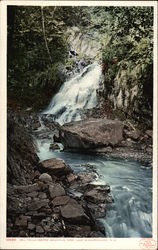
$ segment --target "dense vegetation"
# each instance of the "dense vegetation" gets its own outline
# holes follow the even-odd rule
[[[38,110],[40,106],[42,107],[47,104],[52,96],[60,87],[63,79],[61,75],[62,67],[66,62],[68,51],[67,37],[65,31],[67,25],[87,25],[88,20],[81,7],[73,8],[75,7],[61,7],[57,6],[47,7],[8,6],[8,97],[13,98],[22,105],[28,107],[28,105],[32,106]]]
[[[102,47],[102,57],[105,67],[105,90],[106,88],[105,98],[116,90],[114,94],[116,97],[118,89],[116,89],[116,85],[122,85],[122,97],[123,99],[121,108],[127,109],[127,113],[132,108],[132,114],[142,119],[143,115],[152,120],[153,90],[153,7],[105,7],[103,12],[103,7],[98,7],[93,9],[93,12],[97,18],[95,18],[97,24],[100,28],[103,34]],[[128,89],[132,89],[136,84],[138,88],[137,93],[137,99],[139,103],[136,100],[128,101],[125,108],[125,99],[127,99]]]
[[[147,117],[151,119],[153,94],[153,19],[153,7],[69,7],[60,6],[44,7],[26,7],[8,6],[8,98],[15,98],[21,105],[32,106],[37,109],[48,104],[51,97],[59,88],[63,82],[62,71],[63,66],[72,63],[67,59],[69,47],[67,40],[68,36],[66,30],[68,26],[78,26],[83,33],[93,32],[100,39],[102,46],[102,58],[105,68],[105,89],[104,98],[108,99],[112,91],[117,95],[118,89],[116,91],[116,80],[122,87],[123,109],[132,107],[137,117],[138,111],[143,110],[147,113]],[[131,90],[136,84],[140,90],[138,94],[139,103],[132,101],[126,102],[126,89]],[[123,78],[126,78],[125,82]]]

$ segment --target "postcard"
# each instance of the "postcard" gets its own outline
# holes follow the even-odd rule
[[[1,52],[0,134],[1,138],[0,149],[0,186],[1,201],[0,228],[0,249],[7,249],[157,249],[157,89],[157,1],[16,1],[5,1],[0,2],[1,40],[0,46]]]

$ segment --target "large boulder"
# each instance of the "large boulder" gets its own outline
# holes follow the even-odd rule
[[[101,119],[88,119],[86,120],[69,123],[65,125],[62,126],[60,130],[60,139],[65,148],[76,149],[76,150],[100,148],[100,147],[115,146],[123,139],[123,124],[122,122],[117,120]]]
[[[47,172],[51,175],[55,175],[59,176],[68,174],[68,173],[72,172],[71,168],[64,162],[65,161],[59,158],[53,158],[51,159],[45,160],[41,162],[40,161],[39,167],[42,172]]]

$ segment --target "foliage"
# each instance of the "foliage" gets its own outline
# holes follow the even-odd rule
[[[138,86],[140,91],[142,91],[141,99],[139,101],[139,107],[136,107],[138,111],[145,109],[152,112],[153,86],[153,7],[107,7],[103,10],[108,14],[106,20],[107,25],[106,27],[109,38],[108,39],[108,43],[103,44],[103,49],[102,58],[104,63],[107,67],[105,84],[106,86],[111,85],[110,90],[107,86],[109,92],[112,88],[114,83],[114,79],[120,75],[122,70],[126,71],[126,82],[127,86],[123,86],[129,89],[134,85]],[[117,65],[116,67],[115,62]]]
[[[65,24],[61,21],[57,21],[53,15],[54,11],[54,7],[46,8],[43,9],[45,18],[46,36],[53,63],[50,63],[44,41],[44,37],[42,27],[41,7],[25,7],[9,6],[8,9],[8,96],[15,96],[19,102],[23,102],[23,104],[30,105],[35,102],[37,98],[37,94],[42,97],[41,105],[48,103],[48,98],[53,95],[59,86],[60,80],[57,76],[57,65],[63,63],[67,55],[67,49],[66,38],[63,31]],[[49,87],[49,91],[43,91]],[[38,104],[35,104],[36,108],[38,108]],[[58,9],[56,9],[57,13]]]
[[[8,97],[14,97],[19,102],[26,106],[31,105],[38,109],[44,105],[48,104],[50,97],[52,97],[61,85],[60,75],[58,71],[58,66],[67,62],[68,48],[66,31],[66,27],[75,25],[77,26],[84,27],[90,22],[86,12],[85,8],[80,6],[76,7],[70,6],[51,6],[42,8],[39,6],[35,7],[31,6],[8,6]],[[67,63],[71,65],[71,62]]]

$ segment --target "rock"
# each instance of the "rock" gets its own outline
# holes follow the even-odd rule
[[[87,237],[85,236],[91,232],[91,228],[90,226],[82,225],[66,225],[66,228],[68,232],[68,236],[71,237],[78,237],[76,236],[81,237]]]
[[[52,182],[52,178],[49,174],[45,173],[44,173],[40,175],[39,180],[45,182]]]
[[[105,217],[106,211],[106,204],[104,203],[95,204],[90,202],[87,206],[90,212],[92,217],[93,217],[94,221],[96,221],[96,219],[100,218]]]
[[[46,225],[43,226],[45,232],[51,232],[52,228],[51,230],[50,226]]]
[[[33,176],[32,176],[35,165],[38,164],[39,159],[36,153],[36,151],[32,136],[31,137],[24,125],[26,121],[25,120],[24,118],[17,114],[9,111],[7,113],[7,119],[8,117],[7,124],[7,181],[12,184],[21,185],[25,185],[31,183]]]
[[[96,178],[96,173],[92,172],[93,173],[89,173],[83,172],[84,173],[80,173],[77,175],[79,180],[84,184],[87,184],[95,180]]]
[[[40,190],[40,186],[39,188],[38,184],[34,183],[36,184],[21,186],[14,186],[16,185],[13,186],[14,190],[18,192],[19,193],[32,193],[32,192]]]
[[[77,150],[98,148],[111,145],[114,146],[118,144],[123,138],[123,123],[119,121],[106,119],[102,119],[89,119],[70,123],[63,125],[60,130],[60,137],[61,141],[65,148],[75,149]]]
[[[40,173],[37,169],[34,173],[34,179],[39,178],[40,174]]]
[[[41,169],[41,171],[46,171],[51,175],[55,175],[59,176],[68,174],[68,173],[72,172],[71,168],[67,165],[65,163],[62,159],[58,158],[53,158],[51,159],[45,160],[41,162],[39,166]]]
[[[48,149],[53,150],[60,150],[60,148],[58,144],[56,143],[52,143],[54,144],[50,144],[50,148]]]
[[[76,180],[77,178],[77,176],[72,173],[71,172],[68,176],[67,174],[67,179],[69,183],[70,184]]]
[[[96,153],[111,153],[113,149],[111,149],[113,148],[109,146],[107,147],[96,148],[94,151]]]
[[[97,186],[93,188],[89,191],[85,191],[84,195],[84,199],[85,199],[96,204],[103,203],[108,200],[108,194],[110,191],[109,186],[105,186],[101,187],[102,186]]]
[[[78,205],[78,203],[75,199],[71,198],[70,199],[68,202],[68,205]]]
[[[28,234],[24,231],[20,231],[19,234],[20,237],[28,237]]]
[[[69,196],[61,196],[54,198],[52,202],[52,203],[54,206],[58,206],[65,205],[69,202],[70,198]]]
[[[38,193],[39,192],[33,191],[32,193],[28,193],[27,196],[32,197],[32,198],[37,197]]]
[[[28,223],[27,218],[27,216],[25,216],[21,215],[20,217],[16,218],[15,225],[18,226],[22,226],[27,227],[27,221]]]
[[[40,200],[36,201],[32,201],[28,206],[28,210],[32,211],[36,211],[44,207],[47,208],[49,208],[48,204],[48,200],[44,201]]]
[[[111,195],[107,195],[106,198],[106,203],[113,203],[114,201]]]
[[[153,150],[152,147],[146,147],[145,151],[149,154],[152,154]]]
[[[32,128],[33,130],[37,130],[41,125],[39,121],[37,122],[36,122],[32,124]]]
[[[27,215],[29,215],[33,216],[34,219],[37,220],[35,219],[40,220],[38,219],[42,220],[41,219],[46,217],[47,216],[46,213],[37,211],[31,211],[27,212]]]
[[[121,146],[126,147],[132,148],[134,144],[134,142],[131,138],[127,138],[126,140],[121,142]]]
[[[100,237],[105,238],[105,235],[102,233],[98,231],[99,232],[92,232],[94,231],[90,232],[87,236],[88,237],[96,238],[97,237],[102,238]]]
[[[53,137],[54,141],[55,142],[60,143],[61,141],[60,142],[59,132],[57,133],[55,133]]]
[[[145,133],[146,134],[150,137],[152,138],[153,136],[153,131],[151,130],[146,130]]]
[[[58,221],[59,217],[59,213],[54,213],[52,216],[55,221]]]
[[[44,231],[42,227],[40,226],[36,226],[36,233],[44,233]]]
[[[53,198],[60,196],[64,196],[65,195],[65,191],[63,187],[58,183],[50,185],[49,184],[49,189],[50,197]]]
[[[68,204],[64,206],[63,206],[60,208],[61,214],[64,219],[65,220],[66,220],[74,224],[74,223],[83,224],[88,224],[90,223],[90,219],[89,218],[85,213],[81,205],[77,204],[76,205],[74,204],[72,205]]]
[[[39,192],[38,198],[39,197],[41,199],[46,199],[47,197],[46,193],[42,192]]]
[[[25,213],[27,209],[27,205],[24,203],[19,202],[16,197],[8,197],[7,206],[7,210],[10,215],[13,214],[18,214]]]
[[[34,224],[30,223],[28,225],[28,229],[30,230],[34,230],[36,226]]]
[[[132,131],[130,131],[124,130],[124,132],[126,136],[127,137],[128,137],[134,140],[138,140],[141,134],[141,131],[137,129],[136,129]]]

